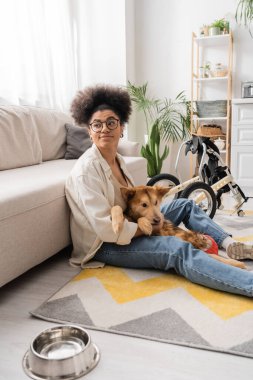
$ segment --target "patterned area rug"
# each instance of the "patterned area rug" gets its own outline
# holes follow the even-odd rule
[[[193,284],[172,272],[168,274],[159,271],[123,269],[107,266],[101,269],[86,269],[82,271],[60,290],[31,314],[36,317],[60,323],[76,323],[88,328],[164,342],[239,355],[253,358],[253,300],[245,297],[224,293]],[[253,212],[248,212],[244,218],[229,215],[229,212],[217,212],[216,221],[232,233],[237,240],[244,241],[253,241]],[[253,270],[252,262],[247,262],[248,270]]]

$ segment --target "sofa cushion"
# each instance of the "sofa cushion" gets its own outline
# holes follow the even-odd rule
[[[75,160],[67,161],[63,159],[48,161],[36,166],[31,166],[0,172],[0,221],[5,219],[31,210],[39,206],[44,205],[60,197],[65,197],[65,182],[67,177],[75,163]]]
[[[129,141],[125,139],[120,139],[119,142],[117,152],[123,156],[130,156],[139,157],[140,155],[140,144],[137,142]]]
[[[67,133],[66,142],[67,146],[66,147],[65,159],[77,159],[92,145],[88,130],[86,127],[81,127],[66,123],[68,124],[65,125]]]
[[[64,158],[65,153],[66,149],[66,134],[65,123],[72,123],[72,118],[68,115],[62,112],[51,109],[48,109],[28,106],[27,109],[28,109],[32,117],[37,128],[40,142],[42,149],[42,160],[45,161],[57,159]]]
[[[67,131],[67,144],[65,156],[65,159],[77,159],[92,145],[87,127],[81,127],[72,125],[67,123],[65,126]],[[117,152],[123,156],[131,156],[140,157],[140,145],[138,142],[134,142],[123,139],[120,139],[119,142]]]
[[[42,160],[42,151],[37,130],[34,125],[31,115],[26,107],[14,106],[7,106],[0,106],[0,170],[16,168],[40,163]]]
[[[128,170],[133,178],[135,187],[136,186],[143,185],[146,185],[147,181],[147,160],[142,157],[123,156],[123,158],[126,164]]]

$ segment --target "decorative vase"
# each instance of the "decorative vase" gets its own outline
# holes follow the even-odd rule
[[[203,28],[204,34],[205,37],[209,35],[209,27],[208,26],[204,26]]]
[[[227,67],[226,66],[221,64],[222,63],[219,63],[215,64],[214,68],[211,72],[212,77],[223,77],[227,75],[228,71]]]
[[[214,141],[215,145],[217,146],[220,151],[224,149],[225,145],[225,141],[223,139],[219,138],[215,140]]]

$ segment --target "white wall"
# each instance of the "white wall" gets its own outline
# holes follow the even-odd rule
[[[135,7],[134,0],[71,0],[71,5],[70,9],[75,26],[77,35],[78,50],[78,88],[81,89],[87,86],[99,83],[121,85],[126,85],[128,80],[135,81]],[[135,133],[131,134],[126,129],[125,134],[130,140],[136,138]],[[135,117],[133,114],[132,120],[134,126]]]
[[[247,31],[238,27],[234,20],[234,16],[238,0],[232,0],[135,0],[135,75],[136,83],[141,84],[148,81],[151,94],[157,97],[174,98],[180,91],[185,90],[187,97],[190,98],[191,74],[191,44],[192,32],[198,33],[201,25],[210,23],[217,19],[225,17],[229,19],[234,35],[234,56],[233,79],[233,97],[240,97],[241,80],[253,80],[253,40]],[[131,124],[131,133],[137,140],[142,141],[145,132],[142,120],[138,115],[136,125]],[[179,144],[173,144],[165,170],[174,173],[174,164]],[[183,177],[188,176],[184,169],[190,166],[186,160],[181,160],[181,169]]]
[[[80,37],[78,49],[79,55],[79,71],[78,75],[79,79],[79,88],[98,83],[122,84],[126,84],[126,51],[125,0],[74,0],[73,2],[75,9],[74,13],[77,20],[76,27],[79,29]]]

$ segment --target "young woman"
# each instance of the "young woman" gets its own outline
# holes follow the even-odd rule
[[[191,244],[172,236],[144,236],[135,223],[125,220],[123,228],[118,235],[113,232],[110,215],[111,207],[119,204],[124,210],[125,206],[119,187],[134,185],[130,174],[127,170],[122,158],[117,152],[119,139],[123,137],[124,125],[128,121],[131,111],[131,101],[127,91],[122,88],[102,85],[87,88],[79,92],[73,101],[71,109],[72,115],[77,124],[87,124],[93,145],[77,161],[66,183],[66,195],[71,211],[71,232],[73,244],[73,251],[70,261],[72,265],[79,265],[83,267],[91,259],[114,266],[133,268],[153,268],[165,271],[174,270],[191,281],[208,287],[232,293],[253,297],[253,274],[245,270],[229,266],[212,259],[204,252],[194,248]],[[194,202],[186,199],[179,199],[163,205],[161,212],[177,226],[182,222],[189,229],[208,234],[217,242],[218,246],[225,248],[229,257],[242,259],[247,258],[253,259],[253,247],[235,241],[200,209]]]

